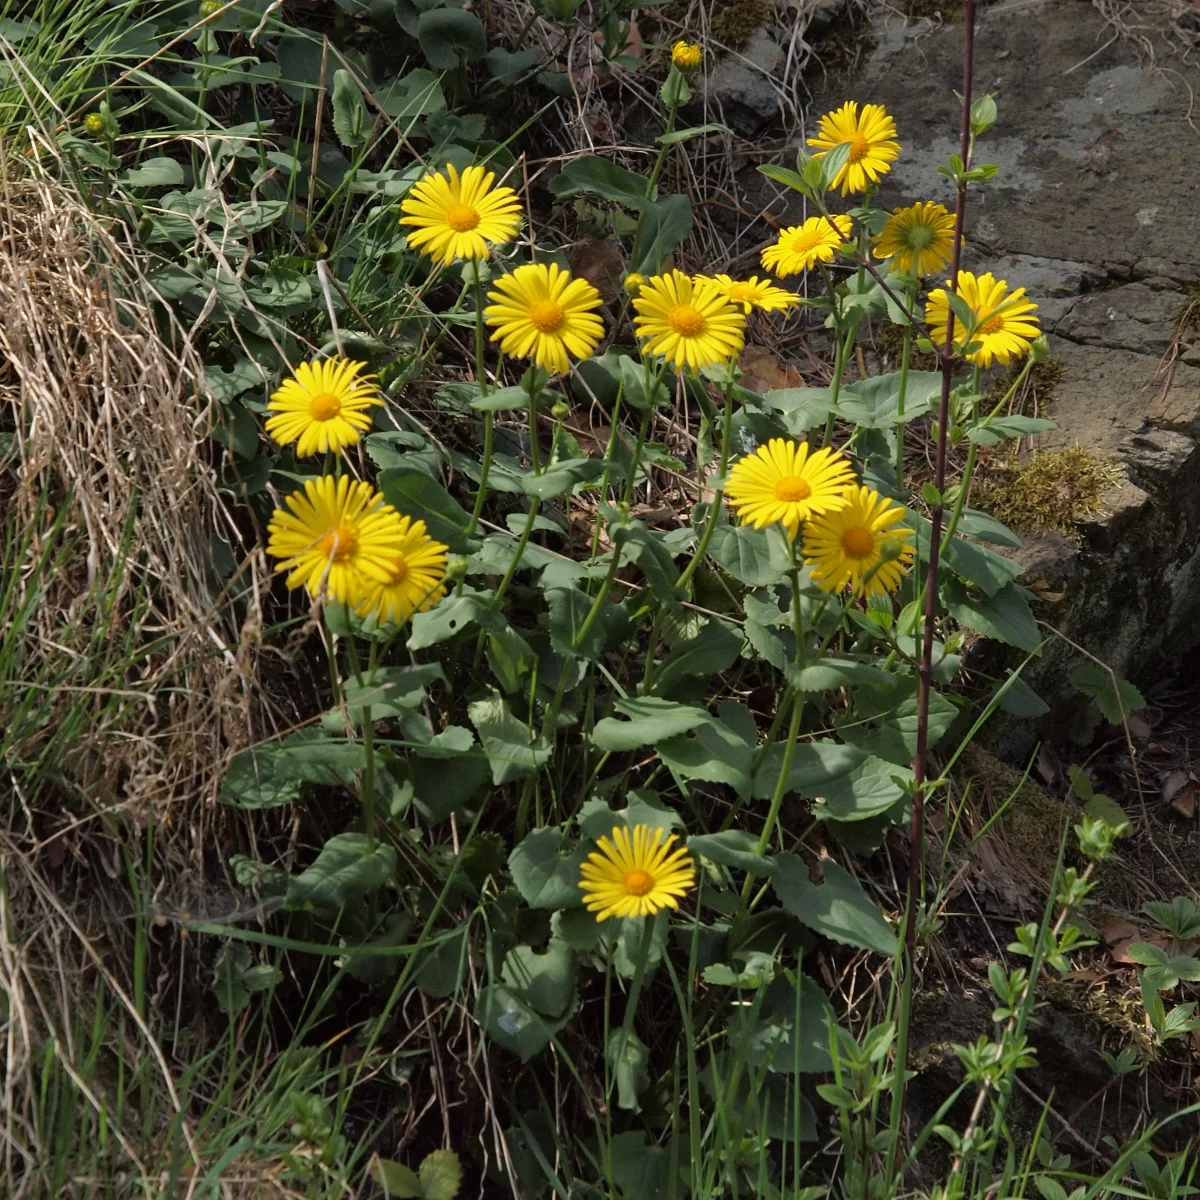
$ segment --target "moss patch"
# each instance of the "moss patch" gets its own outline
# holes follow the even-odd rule
[[[1060,450],[1037,450],[1023,461],[988,462],[976,479],[971,502],[1012,527],[1031,532],[1055,530],[1069,536],[1076,536],[1078,522],[1100,512],[1102,493],[1121,477],[1115,461],[1109,457],[1099,457],[1079,446]]]
[[[713,14],[711,26],[714,38],[736,52],[744,49],[755,32],[771,20],[772,10],[766,0],[734,0],[734,2],[723,6]]]

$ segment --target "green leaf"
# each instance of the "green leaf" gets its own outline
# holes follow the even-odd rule
[[[519,82],[522,77],[541,62],[543,56],[541,49],[531,48],[511,52],[504,48],[499,46],[491,48],[486,57],[486,64],[491,75],[502,85],[511,86]]]
[[[834,181],[842,169],[847,163],[853,147],[851,142],[844,142],[834,146],[822,154],[819,161],[822,173],[823,190],[827,190],[832,187]]]
[[[758,171],[767,178],[812,198],[813,194],[811,187],[801,175],[790,169],[773,164],[758,165]]]
[[[279,741],[249,747],[235,755],[224,778],[219,798],[222,803],[247,810],[275,807],[298,799],[304,785],[312,783],[333,786],[348,786],[353,783],[355,770],[362,770],[366,764],[365,750],[361,744],[324,736],[318,729],[306,729]]]
[[[438,482],[422,471],[401,468],[386,470],[380,473],[378,483],[384,499],[402,513],[416,519],[424,520],[430,536],[444,543],[455,553],[465,553],[470,548],[466,533],[470,523],[469,515]]]
[[[423,1194],[419,1176],[408,1167],[396,1161],[374,1157],[369,1164],[368,1171],[375,1183],[383,1189],[387,1200],[421,1200]]]
[[[618,1107],[626,1111],[641,1112],[638,1097],[650,1083],[649,1060],[649,1049],[636,1034],[618,1027],[610,1032],[605,1051],[605,1058],[617,1085]]]
[[[566,1017],[576,1006],[576,955],[568,944],[552,937],[545,953],[538,953],[526,945],[516,945],[506,955],[501,972],[503,982],[526,1003],[542,1016],[555,1020]]]
[[[581,808],[577,818],[580,829],[589,838],[594,840],[611,835],[614,828],[619,827],[632,831],[635,826],[641,824],[668,832],[684,826],[678,814],[664,806],[654,792],[644,789],[633,789],[629,794],[626,808],[613,812],[603,800],[596,798],[586,801]]]
[[[715,529],[709,544],[708,554],[716,563],[736,579],[748,587],[763,587],[779,581],[786,573],[779,563],[772,560],[767,532],[740,525],[734,525],[724,522]]]
[[[785,853],[777,856],[778,871],[771,883],[783,907],[805,925],[824,936],[841,943],[887,955],[895,953],[896,935],[858,883],[844,868],[829,860],[821,860],[823,883],[815,884],[810,881],[808,864],[795,854]]]
[[[1010,672],[1006,679],[1011,680],[998,702],[998,709],[1019,718],[1035,719],[1043,716],[1050,711],[1049,705],[1019,676],[1015,676]]]
[[[944,579],[941,590],[942,597],[947,609],[959,624],[985,636],[991,637],[1028,652],[1037,651],[1044,639],[1035,620],[1025,593],[1015,585],[1009,584],[991,597],[972,595],[961,582],[950,575]]]
[[[530,474],[524,478],[525,493],[543,500],[547,500],[572,491],[576,485],[597,480],[604,474],[605,462],[597,457],[568,460],[554,464],[538,475]]]
[[[802,798],[820,796],[831,782],[855,770],[868,757],[866,752],[856,747],[826,740],[798,742],[794,748],[786,787],[788,792]],[[755,799],[769,799],[773,794],[782,766],[785,748],[780,742],[769,746],[755,772],[753,795]]]
[[[857,684],[887,684],[893,679],[888,673],[864,661],[842,657],[828,656],[809,666],[789,672],[789,683],[802,692],[821,692]]]
[[[417,68],[401,77],[397,77],[386,91],[376,93],[383,111],[398,121],[413,121],[420,117],[445,111],[446,105],[438,76],[424,68]]]
[[[730,134],[734,132],[728,127],[719,123],[710,123],[676,130],[657,136],[655,141],[662,145],[673,145],[697,137],[715,133]]]
[[[483,59],[487,52],[486,35],[481,21],[474,13],[458,8],[435,8],[421,13],[417,28],[417,36],[423,53],[431,66],[439,70],[455,70],[463,62],[471,63]]]
[[[630,262],[630,270],[649,275],[657,274],[666,258],[690,235],[693,225],[693,214],[690,199],[685,195],[676,193],[659,202],[648,205],[643,212],[641,232],[637,243],[641,254]]]
[[[837,411],[846,420],[866,428],[880,429],[923,417],[929,413],[933,402],[940,397],[942,378],[940,373],[928,371],[910,371],[907,380],[904,415],[898,414],[900,373],[896,372],[872,377],[846,386],[840,394]]]
[[[689,850],[722,865],[743,870],[755,876],[773,876],[777,869],[774,859],[757,852],[757,839],[745,831],[731,829],[713,834],[695,835],[688,838],[687,845]]]
[[[590,193],[611,201],[640,209],[647,207],[649,203],[646,196],[647,179],[598,156],[583,156],[568,161],[550,182],[550,191],[558,200],[566,199],[583,192]]]
[[[369,850],[364,833],[349,832],[337,835],[327,841],[314,863],[289,883],[285,904],[287,910],[336,911],[353,901],[381,887],[394,876],[397,863],[396,851],[390,845],[379,843]]]
[[[734,788],[741,797],[748,799],[752,784],[751,775],[754,758],[753,748],[735,731],[724,722],[710,718],[691,733],[668,739],[658,744],[656,748],[660,758],[673,772],[685,779],[725,783]]]
[[[473,410],[483,412],[527,411],[529,401],[529,391],[525,388],[516,384],[491,391],[484,395],[475,395],[468,403]]]
[[[144,187],[158,187],[163,186],[178,187],[186,185],[186,177],[183,167],[177,160],[167,157],[156,157],[143,161],[138,167],[127,172],[121,178],[121,182],[131,186]]]
[[[1098,664],[1089,662],[1072,671],[1071,683],[1077,690],[1094,700],[1102,715],[1110,724],[1119,725],[1131,714],[1143,709],[1146,705],[1145,698],[1137,687],[1114,672],[1110,672]]]
[[[525,691],[525,681],[538,662],[537,655],[525,640],[511,627],[506,626],[488,634],[487,655],[489,665],[504,691],[511,695]]]
[[[944,562],[966,580],[977,586],[989,596],[993,596],[1016,579],[1022,569],[1020,565],[1009,558],[985,546],[977,545],[955,535],[944,554]],[[919,551],[922,561],[928,561],[930,526],[925,518],[909,509],[904,523],[916,531]]]
[[[1054,420],[1017,415],[1012,416],[998,416],[967,430],[967,437],[970,441],[985,445],[991,445],[1023,436],[1040,434],[1058,427]]]
[[[614,705],[617,711],[631,720],[623,721],[609,716],[598,721],[592,731],[591,740],[598,749],[608,752],[628,752],[688,732],[710,719],[706,710],[653,696],[621,698]]]
[[[614,543],[622,549],[623,558],[636,564],[642,571],[652,594],[662,603],[675,608],[679,607],[675,592],[679,576],[672,554],[664,542],[663,535],[650,530],[636,521],[621,525],[611,525],[610,530]]]
[[[343,146],[354,148],[364,145],[370,136],[373,122],[362,92],[349,71],[340,69],[335,71],[332,93],[333,125],[337,136]]]
[[[739,657],[743,638],[728,625],[711,617],[695,637],[676,642],[653,676],[652,693],[658,695],[669,694],[682,678],[689,675],[711,676],[728,669]]]
[[[421,1188],[421,1200],[455,1200],[461,1187],[462,1179],[462,1168],[457,1154],[450,1150],[441,1149],[433,1151],[423,1160],[419,1169],[419,1180]]]
[[[903,677],[887,688],[862,687],[856,692],[854,717],[838,728],[844,740],[866,752],[900,765],[907,766],[915,756],[918,724],[918,707],[915,679]],[[946,734],[958,713],[955,703],[931,688],[929,700],[928,747],[935,747]]]
[[[522,1062],[526,1062],[547,1045],[552,1037],[565,1025],[566,1019],[556,1022],[543,1017],[511,989],[503,984],[494,984],[481,989],[476,1007],[476,1019],[487,1034],[496,1044],[519,1056]]]
[[[504,628],[505,622],[501,614],[493,611],[486,601],[490,593],[481,595],[465,594],[461,596],[449,595],[437,606],[431,610],[413,615],[407,647],[412,650],[420,650],[447,640],[472,624],[477,623],[486,629],[497,630]]]
[[[493,782],[496,786],[526,777],[548,761],[553,748],[512,713],[505,698],[494,688],[489,698],[476,701],[468,705],[468,716],[475,727],[491,767]]]
[[[853,771],[825,784],[818,803],[814,806],[813,815],[819,820],[860,821],[872,818],[893,808],[906,794],[903,787],[896,781],[911,782],[913,777],[911,769],[874,757],[869,757]]]
[[[1128,816],[1123,808],[1115,800],[1104,794],[1096,793],[1084,804],[1084,812],[1093,819],[1100,819],[1116,830],[1131,830],[1132,826]]]
[[[964,507],[961,514],[959,527],[963,533],[973,538],[999,545],[1020,549],[1024,544],[1019,536],[990,514]]]
[[[547,588],[545,593],[549,614],[549,624],[552,646],[555,652],[570,658],[577,657],[598,662],[605,647],[607,636],[605,610],[618,607],[606,600],[602,600],[599,614],[584,635],[584,630],[591,610],[595,602],[593,597],[573,586],[566,585]]]
[[[530,908],[559,910],[576,907],[582,904],[582,894],[579,888],[580,866],[586,858],[586,846],[577,845],[564,855],[565,838],[558,826],[532,830],[510,853],[508,863],[513,882]]]
[[[763,398],[770,410],[781,415],[789,431],[797,437],[825,421],[833,410],[832,394],[827,387],[800,387],[768,391]]]

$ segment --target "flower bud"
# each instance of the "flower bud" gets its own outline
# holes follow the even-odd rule
[[[468,566],[468,558],[462,555],[450,555],[447,559],[445,571],[445,580],[453,582],[465,577]]]
[[[1030,352],[1034,364],[1046,361],[1050,355],[1050,350],[1047,337],[1043,334],[1031,342]]]
[[[636,272],[630,272],[625,277],[623,286],[626,294],[633,298],[637,297],[641,290],[645,285],[647,281],[645,276]]]
[[[199,7],[199,13],[201,17],[207,17],[216,13],[224,6],[225,0],[201,0]]]
[[[675,43],[672,48],[671,59],[673,65],[682,72],[689,73],[696,71],[703,62],[703,50],[700,45],[680,40]]]
[[[564,401],[560,400],[553,405],[550,411],[553,418],[558,421],[564,420],[570,414],[570,406]]]
[[[106,131],[107,125],[104,116],[98,112],[92,112],[84,119],[84,127],[87,133],[94,137],[101,137]]]

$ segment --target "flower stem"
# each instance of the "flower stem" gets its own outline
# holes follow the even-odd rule
[[[904,328],[900,373],[897,402],[897,416],[902,419],[905,414],[908,378],[910,366],[913,328],[910,321]],[[896,427],[896,474],[897,486],[903,489],[905,480],[904,465],[904,444],[905,424],[903,420],[898,420]],[[905,292],[906,307],[911,308],[915,302],[914,290],[910,288]]]
[[[494,414],[490,411],[484,413],[484,448],[478,492],[466,533],[469,538],[474,534],[481,515],[487,492],[487,484],[494,444]],[[487,394],[487,383],[484,354],[483,286],[478,272],[480,264],[477,260],[475,264],[476,272],[474,283],[475,299],[475,342],[476,376],[481,398]]]
[[[676,590],[682,594],[695,572],[703,560],[715,531],[720,515],[724,492],[724,484],[731,446],[732,406],[732,393],[734,384],[731,379],[724,390],[723,425],[718,474],[718,483],[706,516],[706,523],[695,552],[677,581]]]

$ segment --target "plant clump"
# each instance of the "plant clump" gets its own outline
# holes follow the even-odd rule
[[[1101,513],[1103,493],[1121,477],[1115,460],[1109,456],[1097,456],[1080,445],[1061,450],[1036,450],[1023,461],[1011,457],[1007,462],[991,462],[977,480],[974,501],[983,509],[1007,524],[1028,532],[1057,531],[1068,536],[1076,536],[1079,522]]]

